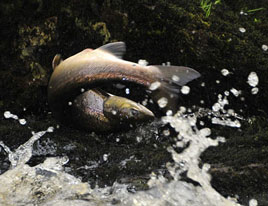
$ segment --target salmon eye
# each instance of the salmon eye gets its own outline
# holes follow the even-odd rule
[[[131,115],[133,116],[137,116],[139,113],[139,111],[135,109],[131,109]]]

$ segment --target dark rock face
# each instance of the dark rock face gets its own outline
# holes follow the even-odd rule
[[[65,58],[88,47],[95,48],[108,42],[120,40],[126,42],[128,48],[126,58],[135,61],[142,58],[153,64],[160,64],[168,61],[175,65],[183,65],[192,67],[201,72],[206,85],[204,92],[210,94],[222,92],[233,87],[241,89],[247,98],[245,105],[244,112],[251,114],[255,112],[247,108],[257,104],[260,110],[267,111],[266,100],[267,96],[265,87],[267,79],[267,53],[260,47],[268,41],[265,31],[267,27],[267,12],[263,8],[264,2],[260,1],[256,2],[238,3],[231,2],[212,5],[210,16],[206,18],[199,1],[180,1],[172,3],[168,1],[142,1],[138,3],[123,1],[93,1],[89,3],[85,1],[73,1],[57,3],[50,1],[32,1],[27,3],[19,1],[12,3],[5,2],[1,4],[1,43],[1,80],[3,91],[1,95],[1,105],[5,108],[13,108],[17,110],[17,105],[31,107],[30,111],[39,112],[34,106],[33,102],[38,103],[41,110],[47,109],[45,105],[46,99],[45,88],[51,73],[51,61],[56,53],[61,53]],[[261,73],[259,88],[262,92],[255,96],[250,95],[250,88],[245,81],[251,70]],[[222,76],[219,72],[225,68],[234,73],[227,78]],[[210,97],[199,96],[209,105],[216,99],[211,94]],[[239,106],[242,102],[234,101],[233,106]],[[238,28],[246,28],[246,33],[240,32]],[[192,91],[201,90],[196,85]],[[220,80],[221,84],[215,83],[214,79]],[[15,99],[17,104],[9,103]],[[240,14],[241,10],[248,15]],[[26,90],[31,91],[30,93],[22,92]],[[28,98],[34,93],[34,98]],[[261,10],[250,11],[257,8]],[[12,92],[6,92],[12,88]],[[191,104],[195,101],[193,97]]]
[[[145,0],[136,2],[124,0],[80,1],[75,0],[67,1],[38,0],[24,1],[16,0],[11,2],[3,0],[0,5],[1,16],[0,21],[1,28],[0,33],[0,67],[0,111],[9,110],[19,115],[29,117],[33,130],[41,129],[50,124],[56,124],[49,114],[49,108],[47,104],[47,83],[52,72],[51,63],[55,54],[60,53],[65,58],[87,48],[95,48],[112,41],[125,41],[127,45],[126,59],[136,62],[140,59],[145,59],[152,64],[161,64],[168,61],[175,65],[182,65],[192,67],[201,73],[202,77],[190,84],[191,90],[190,94],[181,98],[182,104],[187,106],[194,105],[210,107],[217,101],[218,95],[233,88],[243,91],[240,97],[229,94],[230,107],[246,118],[254,118],[252,129],[237,133],[238,137],[246,136],[248,141],[230,145],[231,150],[228,154],[222,153],[215,148],[216,152],[207,153],[204,157],[206,161],[215,163],[216,154],[220,154],[222,163],[229,166],[238,165],[239,169],[229,171],[228,175],[223,174],[223,179],[219,178],[221,170],[215,170],[217,174],[214,184],[227,195],[230,188],[224,186],[231,174],[236,180],[246,179],[250,191],[244,191],[240,195],[241,187],[231,192],[243,197],[255,192],[260,179],[268,177],[266,167],[261,167],[265,163],[267,131],[263,122],[267,121],[268,81],[268,52],[263,45],[268,45],[268,37],[267,33],[268,23],[267,0],[255,1],[222,1],[218,4],[213,3],[208,17],[200,5],[200,0],[154,1]],[[143,165],[136,165],[134,161],[130,161],[122,174],[135,181],[136,176],[147,174],[152,170],[159,168],[162,163],[167,161],[169,157],[164,148],[155,150],[150,141],[145,144],[134,144],[137,148],[129,146],[131,153],[141,157]],[[109,144],[102,149],[108,150],[115,155],[113,164],[93,170],[91,174],[79,173],[85,180],[97,174],[102,178],[103,183],[113,183],[120,169],[117,165],[120,159],[121,154],[117,148],[128,145],[134,140],[120,138],[124,141],[114,147],[114,141],[118,136],[97,139],[93,134],[94,144]],[[11,145],[21,144],[21,138],[28,138],[26,129],[13,126],[14,122],[7,122],[1,117],[1,125],[0,138]],[[76,143],[77,154],[73,157],[72,167],[78,167],[82,165],[75,165],[75,158],[81,151],[86,150],[85,145],[79,142],[84,133],[64,128],[55,134],[59,140],[58,145],[63,144],[60,140],[67,141],[74,137],[78,139]],[[255,95],[250,94],[252,88],[247,82],[248,75],[253,71],[259,76],[259,92]],[[251,158],[250,163],[245,161],[238,151],[241,145],[251,145],[246,152]],[[232,141],[237,137],[232,135],[233,131],[226,132],[223,128],[214,127],[216,134],[223,134]],[[159,138],[165,142],[158,142],[159,145],[168,144],[163,136],[153,132],[148,135],[155,139]],[[256,166],[257,170],[247,167],[259,157],[257,151],[261,151],[261,159]],[[146,154],[155,159],[153,164],[146,161]],[[257,184],[249,177],[257,172]],[[220,73],[224,69],[228,69],[230,75],[224,76]],[[224,157],[231,155],[236,161],[229,160]],[[267,185],[263,184],[262,191],[267,190]],[[101,149],[96,146],[94,152]],[[258,128],[258,135],[253,131]],[[239,173],[240,168],[245,172]],[[66,151],[59,150],[59,154]],[[43,159],[36,156],[37,160]],[[106,176],[107,171],[111,176]],[[133,132],[132,136],[138,136]],[[82,157],[83,161],[89,161]]]

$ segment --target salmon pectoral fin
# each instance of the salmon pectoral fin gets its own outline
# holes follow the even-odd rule
[[[109,53],[117,57],[118,58],[122,59],[122,58],[126,51],[126,47],[124,42],[113,42],[115,43],[110,43],[102,46],[97,49],[99,49]]]

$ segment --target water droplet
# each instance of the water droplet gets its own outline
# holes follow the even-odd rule
[[[255,199],[251,199],[249,202],[249,206],[257,206],[258,205],[258,201]]]
[[[23,111],[26,111],[26,108],[24,106]]]
[[[116,138],[116,142],[119,142],[120,140],[120,138]]]
[[[126,94],[130,94],[130,89],[128,88],[126,88],[125,91]]]
[[[182,94],[189,94],[190,90],[190,87],[188,86],[183,86],[181,89]]]
[[[141,142],[142,141],[142,137],[137,136],[136,138],[137,142]]]
[[[221,105],[219,103],[215,103],[212,107],[212,110],[216,112],[220,110],[221,109]]]
[[[165,130],[163,132],[164,137],[165,136],[169,136],[170,134],[170,133],[169,129]]]
[[[72,104],[72,102],[68,102],[68,105],[71,106]]]
[[[10,111],[5,111],[4,113],[4,117],[7,118],[11,118],[12,114],[11,115]]]
[[[142,105],[145,106],[147,105],[148,101],[148,99],[144,99],[142,102]]]
[[[52,126],[48,128],[47,131],[48,132],[53,132],[54,130],[54,126],[53,128]]]
[[[256,72],[251,72],[248,77],[248,84],[253,87],[256,87],[258,84],[259,80],[257,75]]]
[[[226,76],[230,74],[230,72],[226,69],[222,69],[221,72],[223,76]]]
[[[181,106],[179,110],[179,114],[180,112],[182,114],[186,112],[186,107],[182,106]]]
[[[115,110],[113,110],[111,111],[113,115],[116,115],[117,113],[117,111]]]
[[[238,97],[241,93],[241,91],[236,90],[238,89],[233,88],[229,91],[235,96]]]
[[[142,59],[141,58],[138,62],[139,65],[143,66],[147,66],[148,65],[148,61]]]
[[[251,93],[254,95],[258,93],[259,89],[257,87],[253,87],[255,88],[252,88]]]
[[[81,91],[82,94],[85,90],[84,88],[81,88],[80,92]]]
[[[220,82],[220,80],[216,80],[216,83],[219,84]]]
[[[205,163],[202,168],[203,171],[208,172],[211,167],[210,164],[206,163]]]
[[[205,82],[202,82],[201,85],[203,87],[205,87]]]
[[[163,97],[161,98],[157,101],[157,102],[160,108],[163,108],[167,106],[168,100],[167,98]]]
[[[220,142],[222,143],[226,142],[226,141],[225,137],[218,136],[216,139]]]
[[[168,110],[166,113],[167,116],[172,116],[173,114],[172,110]]]
[[[226,91],[224,92],[225,96],[229,96],[230,92],[229,94],[229,91]]]
[[[103,156],[103,160],[106,161],[108,160],[109,154],[104,154]]]
[[[150,85],[149,89],[153,91],[157,89],[161,86],[161,83],[157,81],[155,82],[154,82]]]
[[[233,109],[228,109],[227,112],[228,114],[233,116],[235,113]]]
[[[200,103],[203,104],[205,103],[204,100],[200,100]]]
[[[242,33],[246,32],[246,29],[242,27],[241,28],[240,26],[239,31]]]
[[[24,119],[19,119],[19,123],[22,125],[25,125],[26,124],[26,120]]]
[[[179,82],[180,80],[179,76],[175,75],[174,76],[173,74],[172,79],[174,82]]]
[[[262,44],[262,47],[263,51],[267,51],[268,50],[268,46],[264,44],[263,46]]]

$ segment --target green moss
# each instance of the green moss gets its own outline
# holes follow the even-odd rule
[[[104,39],[104,43],[107,43],[110,39],[111,35],[107,28],[106,24],[103,22],[98,22],[93,25],[93,29],[99,33],[103,38]]]
[[[30,65],[32,75],[35,80],[41,80],[46,77],[47,73],[45,69],[44,68],[43,69],[41,65],[35,62],[32,62]]]

